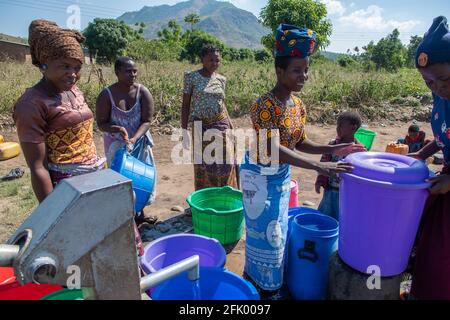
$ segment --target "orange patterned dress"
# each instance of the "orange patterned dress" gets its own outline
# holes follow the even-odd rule
[[[37,143],[45,143],[47,150],[48,167],[54,186],[62,179],[103,169],[105,165],[105,159],[98,157],[93,137],[93,114],[87,104],[81,91],[75,85],[71,91],[76,99],[71,103],[62,103],[60,95],[51,95],[44,90],[42,84],[40,83],[25,92],[19,99],[14,107],[13,117],[15,121],[20,142]]]
[[[295,96],[291,96],[293,103],[291,106],[285,106],[272,92],[268,92],[260,97],[251,107],[250,112],[253,127],[256,131],[259,140],[261,134],[266,134],[268,138],[279,136],[280,141],[280,145],[288,148],[294,150],[296,145],[300,142],[306,139],[305,125],[306,121],[306,110],[301,100]],[[250,156],[256,161],[258,155],[254,152]],[[265,129],[267,131],[260,131]]]

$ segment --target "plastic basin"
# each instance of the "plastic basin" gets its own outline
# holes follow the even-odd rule
[[[243,203],[243,197],[241,191],[228,186],[219,188],[210,188],[202,189],[192,193],[186,200],[191,208],[194,228],[194,233],[217,239],[222,244],[228,244],[238,242],[242,236],[244,224]]]
[[[228,271],[215,268],[200,268],[200,278],[196,284],[188,279],[186,272],[180,276],[167,281],[157,287],[152,296],[153,300],[259,300],[260,298],[255,287],[249,282],[240,277],[235,274]]]

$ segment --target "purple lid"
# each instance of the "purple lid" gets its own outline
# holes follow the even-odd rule
[[[411,157],[397,154],[380,152],[359,152],[348,155],[344,161],[352,163],[354,167],[353,175],[373,180],[401,184],[412,184],[423,183],[429,176],[429,169],[424,163]]]

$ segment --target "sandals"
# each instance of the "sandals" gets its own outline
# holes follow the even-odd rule
[[[16,179],[21,178],[24,174],[25,173],[24,169],[20,168],[14,168],[6,175],[0,178],[1,181],[7,181]]]
[[[156,216],[152,216],[146,217],[142,211],[140,215],[135,217],[135,221],[137,225],[140,225],[144,223],[153,224],[154,224],[158,221],[158,217]]]

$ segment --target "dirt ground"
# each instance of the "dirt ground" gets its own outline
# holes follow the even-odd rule
[[[154,151],[156,161],[158,178],[157,183],[157,198],[154,204],[145,208],[146,216],[154,215],[158,216],[160,223],[155,226],[143,225],[141,229],[143,240],[147,242],[165,234],[184,232],[192,232],[191,219],[181,210],[188,207],[185,200],[190,193],[194,191],[193,170],[191,165],[174,165],[170,157],[172,148],[177,143],[171,141],[170,136],[166,135],[161,135],[154,133],[155,146]],[[368,128],[378,133],[371,151],[384,151],[387,143],[402,137],[406,134],[409,123],[395,123],[387,121],[369,125]],[[318,194],[314,191],[316,172],[297,168],[293,168],[291,177],[299,182],[299,202],[301,206],[306,201],[309,206],[316,208],[320,201],[322,195]],[[242,275],[244,259],[244,239],[231,248],[227,248],[228,254],[226,267],[231,271]],[[335,125],[313,125],[309,124],[307,128],[308,137],[315,142],[326,143],[335,136]],[[5,205],[5,199],[0,199],[0,243],[4,243],[11,234],[11,227],[17,228],[20,223],[12,227],[11,223],[14,219],[2,210]],[[0,174],[4,175],[12,168],[21,167],[28,171],[22,154],[16,158],[0,162]],[[234,119],[235,127],[240,128],[250,127],[250,122],[248,118]],[[16,133],[12,132],[1,132],[6,141],[18,141]],[[100,134],[96,134],[96,143],[99,153],[103,155],[103,146]],[[430,125],[425,123],[418,123],[427,134],[427,139],[432,137]],[[318,160],[321,156],[307,156]],[[439,166],[432,165],[432,169],[439,169]],[[20,179],[29,179],[29,175],[24,177]],[[10,228],[5,228],[6,224]]]

